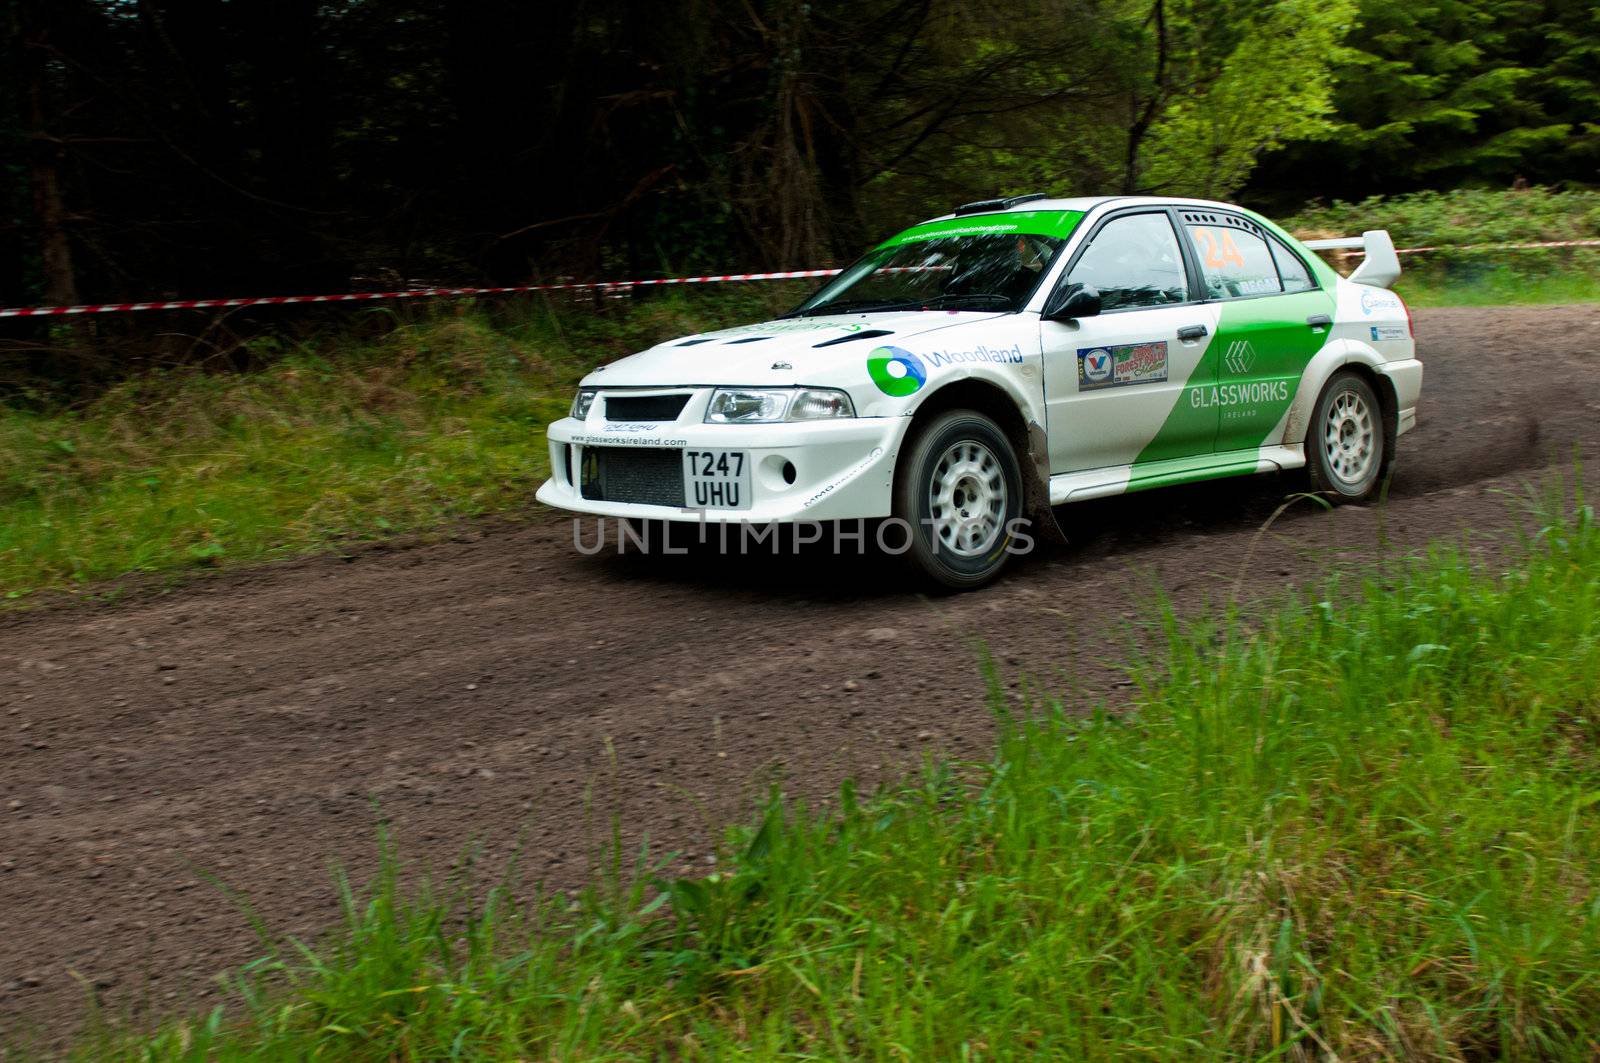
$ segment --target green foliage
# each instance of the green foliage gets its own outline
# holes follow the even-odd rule
[[[1478,245],[1600,239],[1600,191],[1557,191],[1536,187],[1510,190],[1466,189],[1316,205],[1284,220],[1284,226],[1303,238],[1350,235],[1372,228],[1387,228],[1399,247],[1442,247],[1441,251],[1404,256],[1402,277],[1395,287],[1412,305],[1482,305],[1600,301],[1600,248],[1454,251],[1450,249]]]
[[[1187,91],[1173,98],[1152,129],[1139,182],[1140,189],[1227,199],[1245,182],[1260,155],[1287,142],[1315,139],[1332,133],[1333,83],[1329,61],[1343,52],[1341,44],[1354,19],[1356,0],[1284,0],[1272,5],[1240,6],[1231,25],[1206,26],[1193,34],[1194,51],[1185,64],[1193,70]],[[1195,9],[1211,22],[1225,22],[1217,15],[1235,5],[1207,3]]]
[[[1010,192],[1234,194],[1248,179],[1252,200],[1271,206],[1468,183],[1594,182],[1600,174],[1600,20],[1591,0],[734,0],[658,4],[589,0],[584,5],[346,0],[261,7],[34,0],[9,6],[0,94],[0,230],[0,304],[29,304],[43,291],[92,301],[397,286],[409,282],[518,283],[536,276],[605,276],[838,263],[895,229],[959,202]],[[45,364],[63,381],[80,374],[82,350],[134,323],[75,320],[70,325],[12,322],[3,328],[62,356]]]
[[[1283,204],[1322,194],[1361,195],[1481,182],[1508,184],[1518,176],[1535,182],[1596,181],[1600,168],[1600,15],[1588,0],[1427,0],[1398,4],[1383,0],[1360,0],[1359,25],[1339,52],[1330,55],[1338,121],[1331,137],[1292,146],[1267,163],[1252,188],[1257,195]]]
[[[1109,5],[1022,4],[1007,10],[1005,19],[975,37],[967,23],[947,18],[924,35],[929,56],[941,72],[975,80],[1000,70],[1011,91],[1000,108],[952,107],[929,132],[929,143],[945,145],[931,173],[925,163],[875,175],[864,204],[871,213],[928,214],[930,188],[941,188],[944,201],[1012,191],[1051,190],[1068,194],[1156,192],[1227,197],[1243,183],[1261,154],[1288,141],[1321,135],[1328,130],[1333,88],[1328,64],[1353,20],[1356,0],[1278,0],[1272,4],[1204,3],[1187,0],[1127,0]],[[926,101],[914,95],[881,103],[891,116],[924,114]]]
[[[1354,203],[1335,200],[1329,205],[1315,204],[1281,221],[1286,228],[1302,237],[1315,233],[1346,235],[1370,228],[1389,228],[1399,246],[1453,246],[1484,243],[1600,239],[1600,191],[1562,191],[1535,187],[1503,190],[1461,189],[1445,192],[1428,191],[1399,196],[1376,196]]]
[[[1260,615],[1229,613],[1188,626],[1167,617],[1168,648],[1156,661],[1132,665],[1137,711],[1116,717],[1048,698],[1017,710],[992,683],[1001,737],[991,762],[940,767],[863,801],[846,785],[833,812],[818,813],[773,799],[757,827],[735,833],[719,874],[696,880],[617,876],[579,895],[516,909],[500,887],[481,904],[403,886],[391,867],[360,896],[340,885],[347,925],[322,944],[283,943],[238,982],[242,1008],[141,1038],[110,1034],[81,1053],[96,1059],[780,1058],[963,1059],[1001,1058],[1588,1059],[1600,1034],[1600,716],[1600,534],[1589,506],[1552,495],[1538,511],[1525,555],[1498,576],[1445,549],[1356,583],[1336,582]]]

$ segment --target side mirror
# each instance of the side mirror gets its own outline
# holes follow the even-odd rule
[[[1047,302],[1041,315],[1043,320],[1064,321],[1100,315],[1102,308],[1101,294],[1094,286],[1074,286],[1057,289]]]

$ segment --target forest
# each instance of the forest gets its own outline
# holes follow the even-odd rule
[[[722,0],[524,2],[517,0],[7,0],[0,96],[0,305],[358,290],[412,283],[479,283],[838,264],[890,230],[972,198],[1036,190],[1062,194],[1149,192],[1232,197],[1267,211],[1431,188],[1593,185],[1600,163],[1600,10],[1587,0],[1284,0]]]
[[[1600,433],[1600,2],[1563,0],[0,0],[0,845],[0,1060],[1114,1060],[1600,1060]],[[508,293],[422,291],[841,266],[908,226],[974,200],[1025,194],[1206,196],[1246,205],[1283,226],[1268,287],[1211,295],[1199,259],[1170,246],[1161,297],[1108,324],[1073,255],[1138,246],[1083,224],[1047,258],[1002,248],[1039,303],[1002,313],[990,288],[855,304],[855,316],[774,322],[818,293],[818,279]],[[1056,524],[991,587],[947,598],[866,527],[979,498]],[[1294,242],[1388,230],[1404,270],[1280,291]],[[777,503],[717,514],[677,507],[711,446]],[[405,298],[25,316],[6,311],[107,302],[390,292]],[[1031,348],[1006,389],[984,384],[949,315]],[[640,505],[589,492],[601,460],[666,486]],[[1377,238],[1319,249],[1340,274],[1388,258]],[[817,518],[859,486],[868,523],[842,513],[825,541]],[[1338,499],[1318,470],[1334,460],[1362,465]],[[1113,349],[1161,360],[1117,380]],[[1038,311],[1069,287],[1083,318]],[[803,399],[846,419],[794,424]],[[719,424],[721,396],[763,415]],[[1154,447],[1180,421],[1185,449]]]

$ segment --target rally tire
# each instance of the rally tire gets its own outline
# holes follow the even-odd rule
[[[908,539],[904,556],[920,575],[954,591],[974,589],[996,578],[1010,557],[1024,500],[1020,467],[1011,440],[993,420],[972,410],[953,410],[913,429],[897,465],[893,502],[893,514],[902,523],[895,536]]]
[[[1380,403],[1372,386],[1358,373],[1346,371],[1335,374],[1324,387],[1315,404],[1305,442],[1309,490],[1336,503],[1358,503],[1370,499],[1379,489],[1390,463],[1392,443]]]

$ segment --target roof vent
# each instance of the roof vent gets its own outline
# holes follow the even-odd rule
[[[958,216],[1004,210],[1020,204],[1048,198],[1045,193],[1031,193],[1012,197],[991,199],[967,203],[957,207],[953,213]]]

